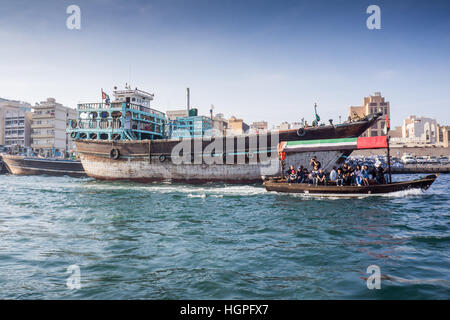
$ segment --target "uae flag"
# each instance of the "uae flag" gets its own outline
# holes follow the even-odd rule
[[[375,137],[346,138],[336,139],[307,140],[297,141],[281,142],[278,148],[279,152],[295,152],[318,151],[326,151],[347,150],[368,149],[387,148],[387,143],[386,136],[379,136]]]

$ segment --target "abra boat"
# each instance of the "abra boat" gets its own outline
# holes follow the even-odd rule
[[[84,103],[77,106],[78,117],[69,121],[68,130],[75,142],[77,151],[87,175],[102,180],[131,180],[145,182],[166,180],[193,183],[216,182],[241,183],[260,183],[267,177],[280,175],[281,171],[278,155],[278,146],[280,141],[290,141],[347,138],[359,136],[379,119],[380,114],[372,114],[360,120],[336,125],[319,125],[291,130],[234,136],[224,136],[215,132],[213,119],[197,115],[187,102],[188,116],[169,121],[164,113],[149,107],[154,95],[141,90],[126,87],[125,90],[114,90],[115,101],[110,101],[108,96],[102,91],[102,103]],[[336,150],[320,150],[315,154],[323,164],[331,165],[344,155],[349,155],[352,150]],[[304,153],[296,153],[289,156],[297,162],[309,161],[310,154]],[[298,158],[299,154],[303,154],[304,158]]]
[[[54,176],[61,176],[65,175],[75,177],[82,177],[86,176],[84,170],[80,161],[72,160],[53,159],[21,156],[17,155],[2,154],[2,157],[10,172],[17,175],[37,175],[44,174]]]
[[[387,194],[395,192],[415,189],[419,189],[423,191],[427,190],[436,179],[439,174],[432,174],[420,179],[384,184],[372,184],[368,186],[355,186],[317,185],[319,186],[300,183],[288,183],[285,179],[273,180],[269,180],[263,183],[265,190],[286,193],[299,193],[311,195],[328,196],[342,196],[346,197],[357,196],[365,196]]]

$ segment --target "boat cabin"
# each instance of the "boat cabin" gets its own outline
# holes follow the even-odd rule
[[[159,139],[167,138],[167,122],[166,115],[162,112],[151,108],[150,105],[154,95],[138,89],[132,89],[128,86],[123,90],[117,90],[117,87],[113,92],[114,100],[110,101],[109,96],[102,92],[102,103],[86,103],[78,104],[77,109],[77,120],[69,120],[67,130],[73,139],[117,140],[128,140]]]

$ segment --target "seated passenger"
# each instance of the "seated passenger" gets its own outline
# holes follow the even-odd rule
[[[384,176],[384,168],[382,167],[380,162],[378,162],[375,164],[376,170],[376,175],[375,179],[378,184],[385,184],[386,182],[386,180]]]
[[[296,175],[297,173],[297,183],[302,183],[304,179],[304,173],[303,169],[304,170],[303,166],[300,166],[297,170]]]
[[[361,166],[359,165],[357,165],[355,171],[353,173],[353,183],[356,182],[357,186],[361,186],[362,185],[363,175],[362,177]]]
[[[330,181],[334,182],[335,181],[337,180],[337,171],[336,166],[333,166],[333,167],[330,173]]]
[[[369,186],[369,173],[368,166],[366,165],[364,165],[361,171],[362,179],[362,181],[365,186]]]
[[[336,182],[337,186],[343,186],[344,182],[343,172],[341,168],[340,167],[337,171],[337,177]]]
[[[351,167],[349,165],[345,164],[344,164],[343,168],[344,182],[345,185],[351,185],[352,183],[353,175],[353,171]]]
[[[310,184],[311,182],[309,181],[310,177],[310,173],[307,168],[304,168],[303,171],[303,179],[302,183],[306,183]]]
[[[295,182],[297,178],[296,172],[293,165],[291,165],[289,170],[287,172],[288,182]]]
[[[316,185],[317,185],[317,176],[319,169],[317,166],[315,166],[311,173],[312,181],[313,184]]]
[[[326,185],[326,175],[323,170],[324,169],[320,169],[317,174],[316,181],[316,185],[317,185],[321,184]]]

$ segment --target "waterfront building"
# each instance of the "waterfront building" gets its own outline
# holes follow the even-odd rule
[[[443,147],[447,148],[449,147],[450,135],[450,126],[441,126],[439,132],[440,130],[440,143]]]
[[[249,125],[244,122],[243,119],[237,119],[237,118],[233,116],[228,120],[228,124],[227,135],[239,135],[247,133],[249,130]]]
[[[437,143],[438,139],[438,122],[434,119],[423,117],[418,117],[413,115],[405,119],[402,128],[402,137],[407,139],[413,141],[420,143],[433,144]]]
[[[258,134],[267,132],[268,128],[268,123],[265,121],[259,121],[255,122],[254,121],[251,125],[250,123],[250,133]]]
[[[392,138],[402,138],[403,136],[402,132],[403,132],[402,126],[395,126],[393,129],[392,126],[389,132],[389,137]]]
[[[285,121],[283,122],[279,125],[274,128],[277,130],[287,130],[291,129],[291,125],[287,122]]]
[[[33,107],[32,123],[31,127],[32,131],[32,136],[33,141],[31,146],[34,152],[48,157],[53,156],[63,156],[68,152],[74,151],[74,145],[71,138],[67,132],[66,134],[66,124],[69,119],[76,119],[77,115],[76,110],[62,105],[53,98],[49,98],[45,101],[37,104]]]
[[[31,105],[28,103],[20,101],[4,99],[0,99],[0,144],[10,146],[30,146]]]
[[[174,121],[179,117],[187,117],[189,116],[188,111],[187,109],[181,109],[177,110],[170,110],[166,111],[166,115],[168,120],[170,121]]]
[[[380,92],[375,92],[374,95],[370,95],[369,97],[364,97],[362,106],[351,106],[349,109],[349,119],[355,119],[362,118],[367,115],[373,113],[382,112],[382,119],[386,118],[386,115],[390,120],[390,103],[383,98]],[[366,137],[381,136],[385,134],[383,132],[385,124],[385,120],[381,120],[374,124],[365,132],[361,136]]]
[[[396,144],[410,146],[426,146],[428,145],[441,146],[445,144],[445,127],[440,126],[435,119],[424,117],[423,116],[419,117],[412,115],[405,119],[401,127],[396,127],[394,131],[390,130],[391,142]]]
[[[188,117],[177,117],[176,122],[173,126],[173,130],[172,135],[173,138],[190,138],[188,137],[199,138],[209,134],[208,133],[213,127],[213,121],[209,117],[201,116],[192,116]]]
[[[221,113],[217,113],[213,118],[213,122],[214,129],[218,131],[218,133],[222,135],[226,135],[226,132],[228,128],[228,123],[227,119],[225,119],[223,114]]]

